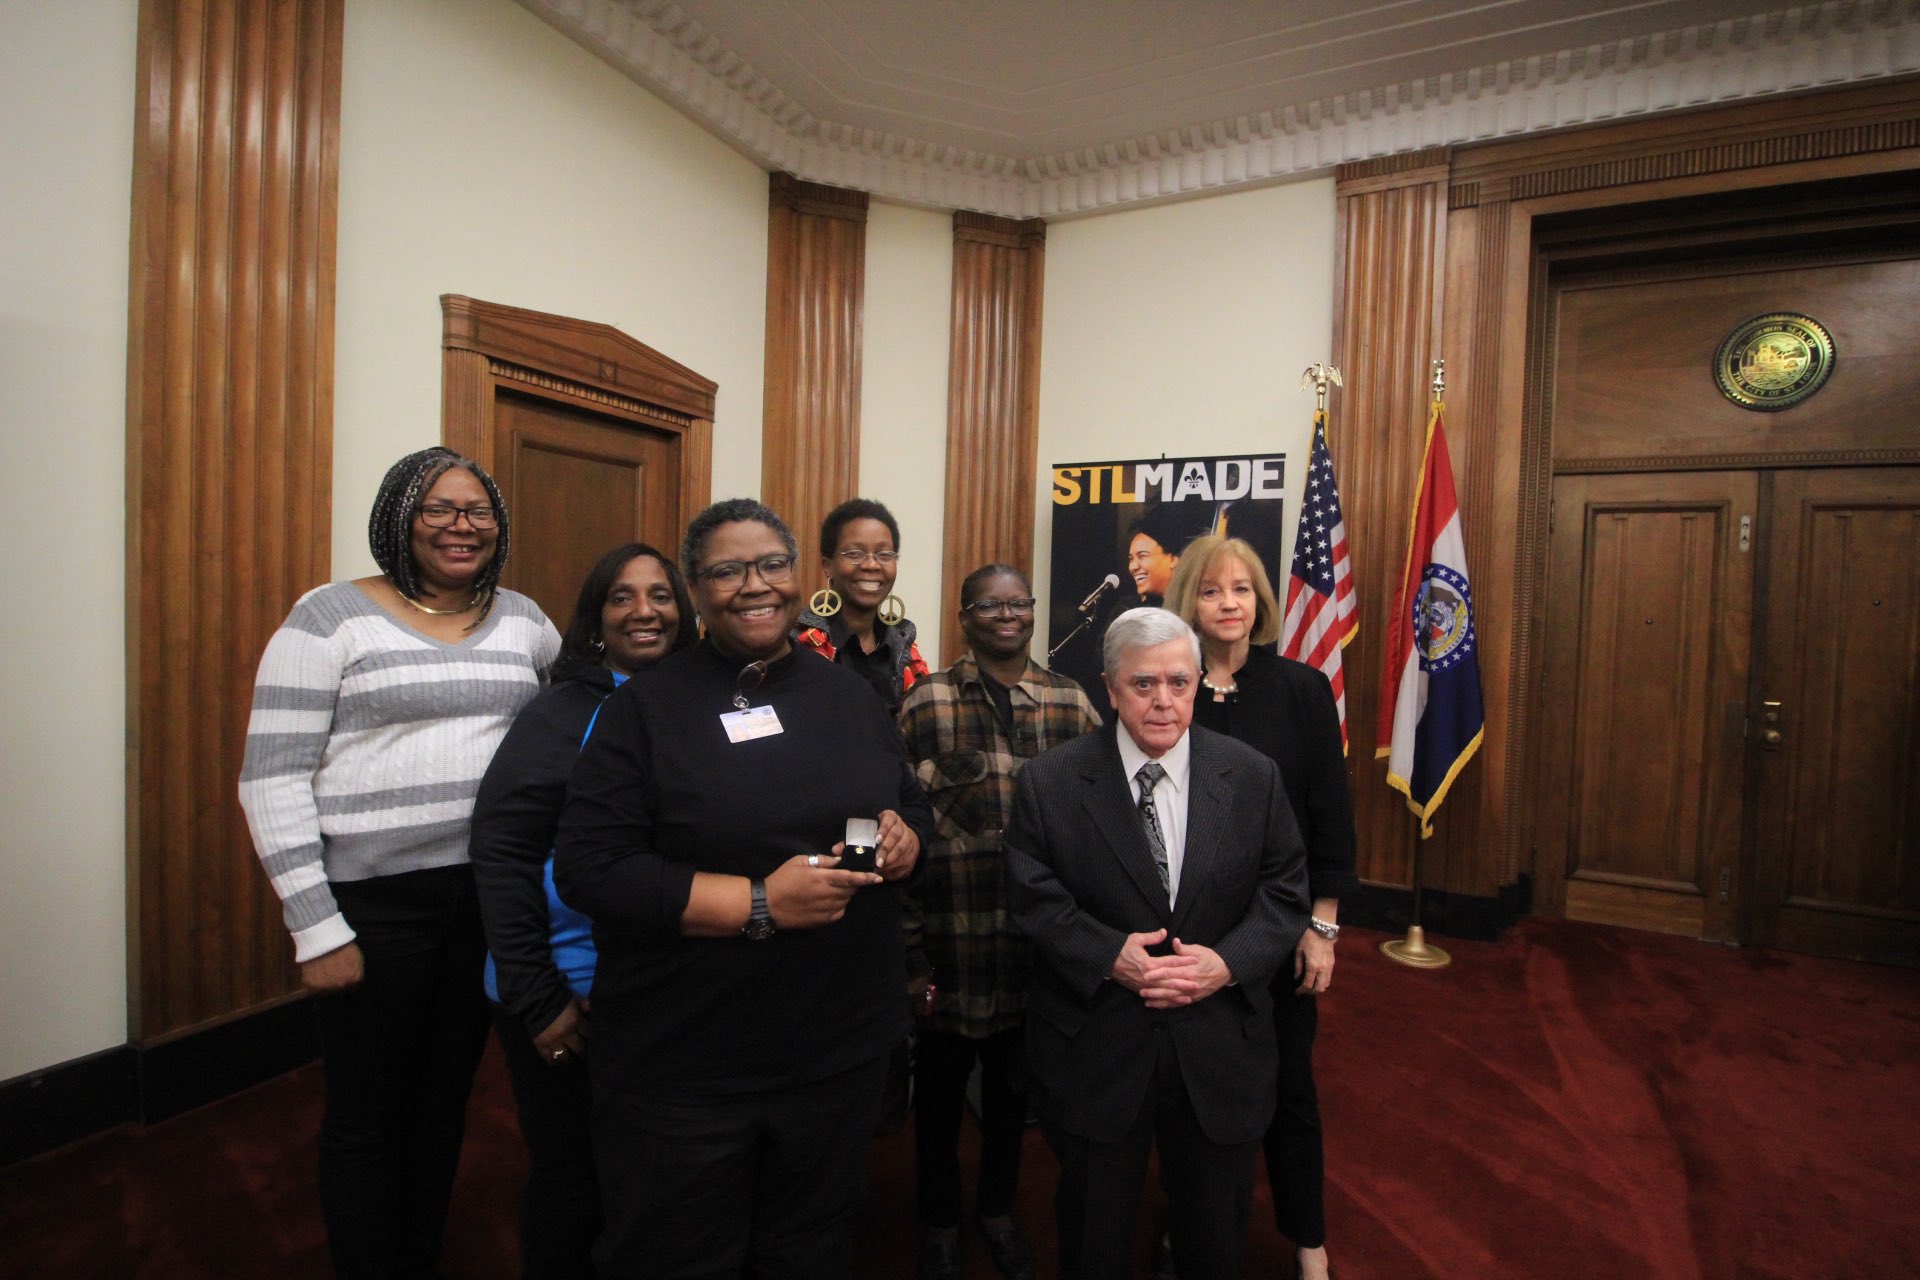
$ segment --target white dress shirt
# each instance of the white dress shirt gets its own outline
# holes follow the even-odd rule
[[[1156,784],[1153,796],[1156,814],[1168,861],[1170,905],[1177,902],[1182,870],[1190,791],[1190,729],[1157,760],[1166,773]],[[1139,769],[1151,759],[1133,740],[1123,723],[1116,732],[1117,743],[1130,794],[1137,810],[1140,797],[1135,777]]]

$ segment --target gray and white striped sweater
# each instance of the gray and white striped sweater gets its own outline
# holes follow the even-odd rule
[[[303,595],[267,646],[257,674],[239,792],[257,852],[282,904],[299,962],[341,947],[354,938],[330,891],[329,881],[353,881],[466,862],[470,814],[482,775],[516,713],[537,691],[560,647],[556,629],[529,598],[502,589],[486,622],[457,645],[433,640],[397,622],[355,585],[341,581]]]

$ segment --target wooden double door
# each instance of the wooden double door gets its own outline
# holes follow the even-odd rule
[[[1538,905],[1541,912],[1722,940],[1908,964],[1920,963],[1920,551],[1920,467],[1561,475],[1554,483],[1534,806]]]

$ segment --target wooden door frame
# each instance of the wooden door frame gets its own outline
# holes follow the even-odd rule
[[[1473,576],[1486,727],[1485,745],[1454,791],[1419,862],[1443,929],[1490,935],[1528,909],[1532,867],[1533,736],[1540,717],[1541,618],[1551,473],[1540,323],[1546,280],[1535,246],[1540,221],[1552,215],[1610,208],[1627,214],[1635,204],[1863,175],[1920,172],[1920,96],[1906,80],[1652,115],[1591,128],[1529,133],[1486,144],[1408,153],[1340,166],[1336,178],[1335,360],[1346,368],[1348,391],[1332,403],[1331,445],[1342,475],[1349,530],[1405,530],[1407,453],[1419,440],[1431,356],[1446,358],[1448,430]],[[1361,737],[1353,764],[1360,872],[1383,921],[1410,880],[1403,806],[1384,786]],[[1350,717],[1364,736],[1378,702],[1378,671],[1366,641],[1387,615],[1403,541],[1359,547],[1361,639],[1348,656]]]
[[[1456,816],[1461,836],[1430,841],[1428,885],[1490,897],[1528,878],[1535,860],[1533,813],[1538,781],[1533,736],[1540,714],[1547,535],[1552,476],[1550,411],[1551,353],[1544,330],[1548,264],[1537,249],[1539,222],[1555,214],[1631,207],[1675,198],[1920,170],[1920,100],[1909,83],[1815,93],[1458,149],[1449,156],[1444,315],[1439,353],[1447,357],[1449,430],[1462,483],[1463,518],[1487,554],[1474,562],[1477,612],[1483,613],[1483,680],[1489,725],[1481,781],[1456,800],[1475,812]],[[1362,848],[1363,874],[1384,855]],[[1392,305],[1390,287],[1372,305]]]
[[[1531,597],[1528,628],[1515,640],[1515,680],[1525,680],[1515,719],[1522,733],[1545,705],[1550,663],[1543,653],[1531,662],[1520,661],[1521,643],[1544,644],[1548,631],[1550,525],[1554,482],[1562,476],[1704,470],[1753,470],[1762,476],[1756,513],[1767,513],[1773,488],[1766,478],[1772,470],[1920,464],[1920,445],[1858,448],[1850,442],[1836,446],[1744,452],[1706,452],[1669,456],[1554,457],[1552,400],[1559,339],[1556,322],[1560,272],[1630,252],[1637,246],[1628,235],[1593,239],[1572,253],[1556,250],[1532,224],[1549,214],[1569,211],[1558,198],[1515,213],[1527,222],[1529,309],[1527,378],[1519,444],[1524,481],[1515,515],[1520,527],[1540,530],[1538,549],[1530,558],[1521,547],[1520,595]],[[1539,861],[1559,846],[1542,825],[1554,807],[1548,801],[1547,750],[1527,751],[1522,792],[1513,816],[1533,873],[1539,914],[1556,918],[1564,915],[1563,868],[1548,869]],[[1728,935],[1744,944],[1755,938],[1752,792],[1753,764],[1744,764],[1749,800],[1733,888],[1734,900]],[[1692,267],[1628,267],[1583,274],[1582,282],[1626,283],[1687,273]],[[1804,262],[1842,263],[1887,257],[1892,250],[1853,248],[1808,253]],[[1766,555],[1757,551],[1752,620],[1766,616]],[[1735,245],[1718,262],[1727,270],[1761,267],[1772,261],[1764,253],[1742,260]],[[1831,172],[1831,166],[1811,166],[1806,181],[1858,175],[1857,167],[1849,164]],[[1920,231],[1920,214],[1911,207],[1895,212],[1893,226]],[[1761,671],[1756,649],[1750,679],[1757,680]],[[1759,696],[1749,688],[1750,704]]]
[[[494,467],[495,398],[503,390],[630,420],[642,428],[679,438],[681,448],[679,499],[682,513],[696,513],[710,503],[712,486],[712,432],[718,385],[611,326],[449,294],[443,296],[442,442],[491,471]]]

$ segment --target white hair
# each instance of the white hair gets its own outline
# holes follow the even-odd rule
[[[1197,633],[1177,614],[1159,607],[1134,607],[1120,614],[1110,624],[1103,639],[1102,652],[1105,673],[1117,676],[1120,660],[1131,651],[1155,647],[1177,639],[1184,639],[1189,643],[1196,672],[1202,667],[1201,645]]]

